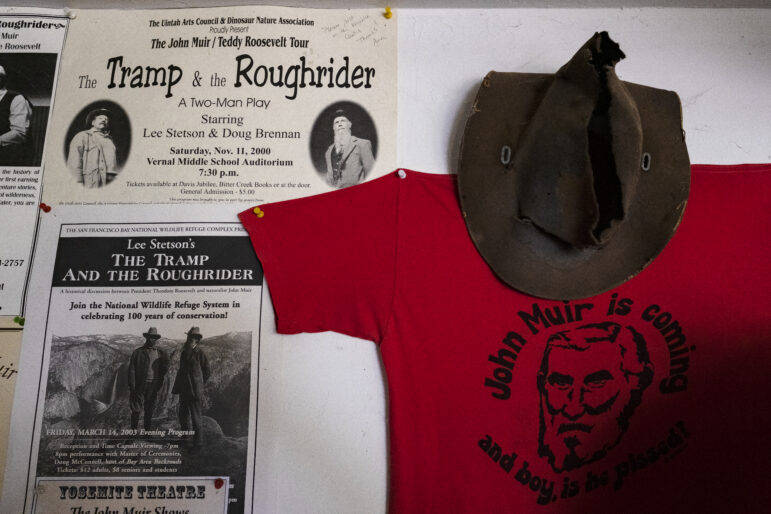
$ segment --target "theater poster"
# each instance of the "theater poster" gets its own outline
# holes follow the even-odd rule
[[[17,403],[35,404],[28,442],[19,437],[14,467],[19,474],[27,472],[24,488],[17,487],[5,505],[19,512],[90,514],[120,512],[174,513],[251,512],[257,406],[257,370],[263,278],[261,268],[241,224],[199,221],[168,223],[60,223],[53,266],[42,266],[50,270],[47,315],[29,335],[40,334],[39,366],[25,378],[24,391],[17,392]]]
[[[245,7],[160,10],[75,11],[66,43],[58,92],[62,100],[51,123],[56,137],[46,152],[45,201],[55,205],[79,205],[214,202],[268,202],[329,191],[364,182],[394,169],[396,160],[396,18],[386,19],[380,10],[305,9],[253,6]]]
[[[34,252],[34,243],[42,185],[44,150],[51,140],[48,129],[59,69],[60,55],[70,19],[63,12],[15,8],[0,8],[0,328],[15,326],[13,319],[23,315],[23,305],[30,265]]]

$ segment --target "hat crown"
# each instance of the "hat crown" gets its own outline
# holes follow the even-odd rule
[[[160,338],[160,335],[156,327],[150,327],[147,332],[146,332],[142,335],[147,338],[147,337],[154,338]]]
[[[625,55],[604,31],[591,38],[557,74],[529,123],[515,158],[515,167],[519,170],[518,217],[522,222],[530,223],[550,236],[575,248],[597,247],[606,243],[617,229],[635,192],[642,149],[642,126],[635,102],[615,73],[614,66]]]
[[[186,333],[189,337],[192,336],[200,338],[202,337],[202,335],[200,331],[200,327],[194,326]]]

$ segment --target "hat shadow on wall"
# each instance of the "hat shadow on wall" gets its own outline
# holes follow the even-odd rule
[[[466,91],[460,104],[457,110],[454,118],[450,135],[450,140],[447,147],[447,163],[446,167],[452,174],[457,174],[460,160],[461,145],[466,124],[468,118],[473,111],[473,106],[475,98],[479,88],[479,80],[473,80],[464,85]]]

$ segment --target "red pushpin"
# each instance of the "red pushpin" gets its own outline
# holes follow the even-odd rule
[[[40,203],[39,208],[40,206],[40,209],[47,213],[51,211],[51,207],[44,203]]]

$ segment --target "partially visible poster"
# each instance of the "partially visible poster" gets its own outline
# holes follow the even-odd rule
[[[68,19],[62,12],[3,8],[0,15],[0,316],[12,318],[23,314],[23,299],[33,250],[42,186],[42,164],[59,65],[59,57],[68,27]],[[9,324],[0,320],[0,326]]]
[[[262,294],[262,271],[243,228],[237,223],[201,223],[61,224],[52,275],[39,376],[26,378],[31,390],[16,396],[36,403],[25,491],[13,506],[25,512],[125,512],[172,513],[251,512],[252,473],[254,456],[260,310]]]
[[[22,337],[22,331],[14,329],[0,329],[0,492],[3,484],[7,445],[15,387],[18,374],[18,360]]]
[[[77,11],[68,35],[62,68],[64,79],[57,90],[63,102],[56,110],[52,126],[57,139],[46,152],[45,202],[54,204],[95,205],[115,203],[264,202],[314,194],[353,185],[393,170],[396,161],[397,35],[395,19],[387,20],[379,10],[305,9],[254,6],[248,7],[139,11]]]

